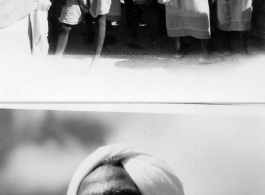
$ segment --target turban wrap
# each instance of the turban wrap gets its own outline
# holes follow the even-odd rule
[[[113,157],[117,157],[121,159],[122,164],[124,168],[130,176],[138,188],[142,195],[184,195],[183,188],[181,183],[177,176],[175,175],[173,170],[168,167],[163,161],[148,154],[132,146],[125,144],[117,144],[101,147],[98,149],[85,159],[77,169],[73,176],[68,189],[67,195],[78,195],[78,190],[83,179],[104,159]]]

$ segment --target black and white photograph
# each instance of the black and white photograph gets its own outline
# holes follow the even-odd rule
[[[152,195],[156,194],[177,195],[226,195],[247,195],[251,194],[264,195],[265,163],[265,121],[263,116],[251,111],[229,112],[207,112],[203,113],[182,111],[176,114],[158,113],[108,112],[41,110],[20,109],[0,109],[0,116],[0,193],[7,195],[67,195],[112,194],[125,194]]]
[[[265,190],[265,56],[265,2],[261,0],[0,0],[0,194],[7,195],[248,195],[265,195]]]
[[[50,102],[102,102],[106,103],[129,102],[196,103],[264,103],[265,97],[264,87],[265,83],[265,3],[261,0],[0,0],[0,53],[1,57],[0,70],[0,102],[37,102],[41,103]]]

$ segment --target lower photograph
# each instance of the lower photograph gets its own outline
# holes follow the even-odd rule
[[[224,113],[216,114],[177,113],[179,114],[155,113],[109,112],[36,110],[12,109],[0,109],[0,193],[7,195],[142,195],[247,195],[264,195],[265,166],[265,123],[264,116],[228,114]]]

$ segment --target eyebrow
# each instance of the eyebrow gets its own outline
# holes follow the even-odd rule
[[[95,192],[89,192],[89,190],[83,195],[141,195],[138,190],[130,187],[126,187],[124,188],[120,186],[121,187],[111,187],[111,188],[106,190],[102,192],[98,192],[94,191]]]

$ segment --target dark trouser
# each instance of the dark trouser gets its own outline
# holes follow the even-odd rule
[[[126,13],[127,23],[127,27],[130,28],[132,24],[133,12],[133,0],[124,0]]]
[[[157,33],[160,34],[166,34],[166,26],[165,11],[165,5],[163,4],[157,3],[156,7],[157,9],[158,20]]]

